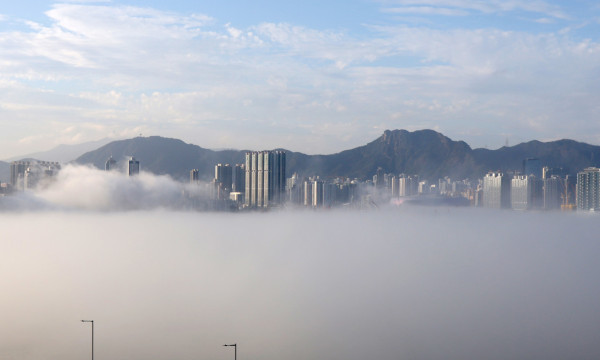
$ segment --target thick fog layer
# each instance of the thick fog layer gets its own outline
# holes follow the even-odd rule
[[[138,175],[129,177],[120,172],[114,171],[104,171],[84,166],[67,165],[55,177],[43,179],[34,190],[18,191],[13,195],[0,199],[0,209],[11,210],[28,210],[51,209],[75,210],[113,211],[136,210],[162,208],[186,208],[190,197],[206,202],[206,196],[207,188],[206,184],[189,185],[175,181],[168,176],[158,176],[150,173],[142,172]]]
[[[90,357],[91,327],[80,319],[95,319],[95,359],[233,359],[233,349],[221,346],[227,343],[238,343],[238,359],[571,359],[596,358],[600,355],[600,304],[598,216],[570,213],[527,213],[473,209],[402,207],[377,211],[286,212],[227,214],[161,211],[116,213],[6,212],[1,215],[0,274],[2,321],[0,327],[0,359],[84,359]]]

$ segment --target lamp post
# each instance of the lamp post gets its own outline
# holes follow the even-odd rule
[[[94,320],[81,320],[81,322],[90,322],[92,326],[92,339],[91,346],[92,356],[92,360],[94,359]]]
[[[233,346],[234,348],[234,360],[237,360],[237,344],[224,344],[226,345],[222,345],[227,347],[229,346]]]

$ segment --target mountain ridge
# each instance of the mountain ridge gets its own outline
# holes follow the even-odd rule
[[[113,141],[115,139],[103,138],[103,139],[76,144],[71,145],[63,144],[58,145],[49,150],[26,154],[9,158],[3,160],[8,163],[24,159],[34,159],[57,162],[66,163],[74,160],[85,153],[96,149]]]
[[[560,167],[573,174],[588,166],[598,166],[600,159],[600,147],[567,139],[545,142],[535,140],[494,150],[478,148],[473,150],[466,142],[453,140],[434,130],[419,130],[411,132],[404,130],[386,130],[381,136],[362,146],[327,155],[309,155],[280,148],[287,152],[287,177],[296,172],[301,176],[319,175],[323,178],[342,176],[364,180],[370,178],[380,166],[386,173],[417,174],[424,178],[432,180],[446,176],[456,179],[471,178],[480,178],[490,170],[497,171],[521,170],[521,161],[526,158],[539,158],[543,166]],[[178,180],[188,179],[190,169],[198,169],[205,180],[210,180],[214,172],[214,166],[219,163],[243,163],[246,150],[211,150],[176,139],[153,136],[114,141],[97,149],[84,154],[74,161],[80,164],[91,164],[102,169],[106,160],[110,156],[123,160],[127,156],[134,156],[140,160],[142,169],[160,175],[167,174]]]

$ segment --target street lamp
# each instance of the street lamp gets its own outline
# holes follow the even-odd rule
[[[234,348],[234,360],[237,360],[237,344],[226,344],[222,346],[233,346]]]
[[[81,322],[90,322],[92,326],[92,340],[91,344],[92,356],[92,360],[94,359],[94,320],[81,320]]]

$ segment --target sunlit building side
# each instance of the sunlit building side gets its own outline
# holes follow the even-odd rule
[[[577,209],[580,210],[591,211],[600,210],[600,168],[590,167],[577,174]]]
[[[532,208],[533,197],[532,180],[531,176],[521,175],[517,175],[512,178],[511,183],[510,195],[511,201],[511,207],[516,210],[526,210]]]
[[[260,152],[247,152],[245,168],[246,172],[246,188],[245,205],[248,207],[269,207],[275,205],[281,204],[285,198],[285,191],[286,179],[285,175],[286,163],[286,154],[282,151],[262,151]]]
[[[509,208],[511,200],[510,191],[511,181],[507,175],[500,173],[490,172],[483,178],[483,206],[489,208]]]

